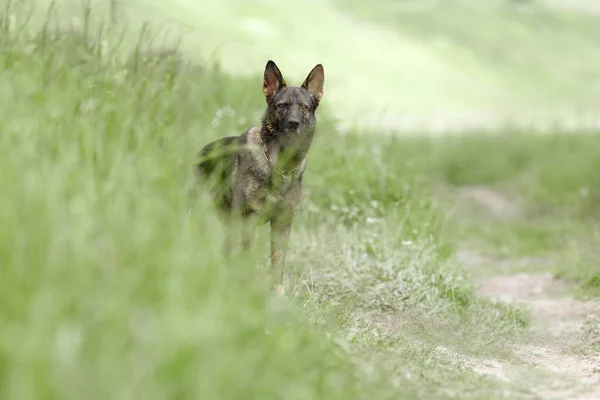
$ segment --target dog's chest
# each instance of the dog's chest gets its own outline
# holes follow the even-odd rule
[[[251,212],[259,213],[264,210],[266,205],[274,205],[284,200],[293,182],[294,176],[280,176],[274,172],[269,176],[262,179],[257,179],[250,182],[245,186],[245,197]]]

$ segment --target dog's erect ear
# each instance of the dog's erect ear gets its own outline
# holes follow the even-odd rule
[[[264,74],[263,91],[268,101],[274,95],[280,90],[286,87],[286,83],[279,69],[273,61],[269,60],[267,63]]]
[[[324,76],[324,72],[322,64],[317,64],[312,70],[307,77],[302,85],[302,88],[306,89],[313,97],[317,103],[321,100],[323,96]]]

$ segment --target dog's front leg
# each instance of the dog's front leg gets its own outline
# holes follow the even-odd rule
[[[283,285],[283,279],[286,256],[293,218],[301,197],[301,180],[294,182],[283,197],[282,201],[277,205],[271,219],[271,253],[272,275],[273,289],[282,296],[285,292]]]
[[[292,217],[281,215],[271,220],[271,257],[272,279],[272,288],[280,295],[285,294],[283,283],[284,268],[287,248],[291,231]]]

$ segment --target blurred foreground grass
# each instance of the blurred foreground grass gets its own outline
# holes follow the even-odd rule
[[[544,204],[544,191],[566,194],[550,206],[571,208],[575,188],[585,183],[595,193],[591,177],[593,140],[582,144],[573,136],[541,143],[529,138],[480,140],[474,137],[448,142],[337,133],[334,119],[321,109],[318,136],[309,156],[305,197],[292,234],[288,272],[290,295],[282,301],[269,297],[265,240],[249,255],[226,264],[220,255],[222,231],[209,203],[186,192],[196,151],[213,138],[242,132],[248,125],[258,122],[265,102],[260,90],[261,70],[249,78],[235,78],[222,72],[218,66],[189,64],[176,52],[154,52],[145,38],[126,59],[102,46],[111,30],[55,31],[48,26],[32,35],[5,14],[1,25],[0,84],[0,176],[3,186],[0,196],[0,316],[0,389],[2,398],[191,398],[330,399],[399,398],[502,398],[500,387],[514,384],[496,382],[474,372],[471,365],[437,344],[459,349],[471,356],[502,353],[503,342],[527,328],[527,312],[495,304],[476,298],[468,272],[453,259],[456,237],[448,235],[445,212],[435,199],[431,181],[459,184],[519,181],[522,170],[512,166],[513,157],[529,160],[544,171],[555,160],[572,160],[567,151],[584,151],[563,181],[533,177],[532,204]],[[392,326],[378,324],[381,314],[394,317]],[[574,209],[582,215],[592,215],[592,206]]]

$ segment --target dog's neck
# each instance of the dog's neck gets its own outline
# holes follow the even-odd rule
[[[289,171],[298,167],[305,159],[312,140],[313,132],[306,132],[305,140],[300,140],[295,143],[285,143],[276,133],[270,132],[264,124],[261,128],[261,143],[265,156],[273,168],[278,168],[284,171]]]

